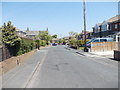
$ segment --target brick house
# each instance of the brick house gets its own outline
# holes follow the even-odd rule
[[[26,32],[22,31],[23,30],[16,29],[17,35],[20,37],[26,37]]]
[[[78,40],[84,40],[85,38],[84,30],[82,30],[82,31],[78,37]],[[92,32],[86,31],[86,39],[91,39],[92,37]]]
[[[115,38],[116,35],[119,31],[120,33],[120,17],[119,19],[120,15],[118,15],[116,16],[111,18],[107,20],[102,22],[103,23],[97,24],[93,27],[93,37],[97,38],[98,37],[102,38],[103,37],[111,37]]]
[[[27,29],[26,32],[26,36],[27,38],[36,39],[40,39],[35,36],[39,35],[39,33],[44,33],[46,30],[48,33],[48,28],[45,30],[41,30],[43,31],[38,30],[34,31],[36,30],[31,30]]]

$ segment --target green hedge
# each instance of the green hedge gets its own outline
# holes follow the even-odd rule
[[[84,41],[84,40],[71,39],[70,42],[70,46],[74,48],[84,47],[85,42]],[[88,42],[90,40],[85,40]]]
[[[40,46],[44,46],[42,47],[46,46],[47,42],[44,40],[40,40]]]
[[[47,42],[44,40],[37,40],[35,41],[37,46],[43,46],[43,47],[47,45]],[[37,48],[37,47],[36,46],[36,48]]]
[[[30,39],[22,38],[21,38],[20,42],[15,45],[14,48],[15,52],[14,50],[14,55],[16,56],[21,55],[25,53],[29,52],[35,49],[36,48],[38,48],[38,46],[46,46],[46,41],[44,40],[37,40],[35,41]]]
[[[21,41],[16,45],[16,56],[19,55],[32,51],[35,47],[35,41],[30,39],[22,38],[21,37]]]

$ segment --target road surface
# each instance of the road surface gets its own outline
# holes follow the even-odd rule
[[[50,46],[52,47],[48,47],[42,50],[40,50],[36,53],[28,60],[21,65],[15,68],[3,75],[3,88],[118,88],[118,62],[106,58],[94,56],[85,56],[84,54],[80,54],[76,53],[76,51],[71,49],[67,49],[66,46]]]

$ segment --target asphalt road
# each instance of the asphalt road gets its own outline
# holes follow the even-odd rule
[[[118,62],[106,58],[91,56],[86,56],[82,54],[75,53],[75,51],[73,50],[66,49],[66,46],[55,46],[53,47],[49,47],[45,49],[39,51],[29,60],[28,60],[23,64],[15,68],[3,76],[3,88],[118,88]]]

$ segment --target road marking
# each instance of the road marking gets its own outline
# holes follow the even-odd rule
[[[40,71],[43,64],[47,55],[48,51],[46,51],[44,56],[40,62],[38,62],[34,70],[33,71],[33,72],[26,85],[25,88],[32,88],[32,86],[35,80],[38,75],[39,72],[37,71]]]

